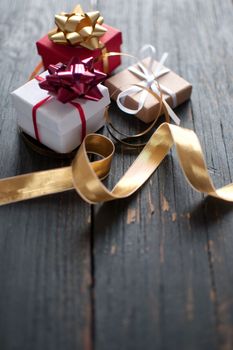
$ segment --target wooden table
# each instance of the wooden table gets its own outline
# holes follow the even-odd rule
[[[87,205],[73,191],[2,207],[0,214],[0,350],[93,350],[212,349],[233,350],[233,206],[217,200],[206,199],[200,194],[193,191],[185,181],[177,160],[176,154],[173,150],[147,184],[135,195],[129,199],[96,206]],[[157,47],[158,57],[166,50],[170,53],[168,66],[193,84],[192,100],[176,110],[184,127],[195,129],[201,141],[210,173],[217,186],[232,182],[233,172],[232,74],[233,68],[233,10],[231,0],[189,0],[126,0],[111,1],[99,0],[97,6],[105,18],[105,22],[122,29],[124,36],[123,51],[136,54],[143,43],[151,43]],[[36,53],[35,41],[53,26],[53,15],[62,10],[69,10],[75,5],[75,1],[57,1],[1,0],[0,5],[1,16],[0,55],[1,116],[0,121],[0,177],[4,177],[39,170],[63,166],[68,162],[47,159],[32,152],[25,146],[17,131],[16,116],[10,97],[10,92],[25,82],[39,59]],[[108,183],[115,183],[135,158],[135,153],[120,151],[116,156]],[[84,9],[88,10],[88,4],[83,0]]]

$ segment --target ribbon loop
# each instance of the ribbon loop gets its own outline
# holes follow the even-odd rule
[[[152,68],[154,59],[155,59],[156,49],[153,45],[149,44],[144,44],[140,50],[139,55],[139,57],[141,62],[144,58],[149,57],[150,59],[148,67],[149,72],[153,73],[152,72]],[[140,62],[139,63],[142,67],[144,70],[144,65],[141,65]]]
[[[128,114],[134,115],[138,113],[143,107],[148,94],[147,95],[147,91],[141,91],[143,90],[139,87],[137,86],[133,86],[129,88],[120,93],[117,97],[117,99],[116,101],[119,108],[123,111]],[[128,108],[124,106],[124,103],[127,96],[133,95],[138,92],[142,92],[140,96],[140,99],[138,103],[138,108],[136,109]]]

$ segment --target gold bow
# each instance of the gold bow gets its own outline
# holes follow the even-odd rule
[[[58,15],[55,15],[55,21],[57,28],[48,34],[49,37],[54,43],[66,45],[76,46],[78,45],[91,50],[98,49],[102,49],[104,46],[99,39],[99,38],[103,36],[107,30],[107,29],[102,26],[104,19],[100,15],[99,11],[95,11],[84,13],[80,5],[78,5],[73,11],[72,13],[65,13],[63,12]]]

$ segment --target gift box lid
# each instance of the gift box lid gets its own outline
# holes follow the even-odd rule
[[[75,127],[80,123],[80,119],[76,118],[77,114],[77,109],[69,103],[65,104],[59,101],[54,96],[41,106],[38,111],[37,124],[52,130],[60,134],[64,134]],[[11,93],[15,103],[15,107],[22,113],[25,113],[25,103],[29,106],[30,110],[39,102],[49,96],[48,92],[40,88],[37,79],[33,79]],[[110,102],[108,90],[105,86],[99,84],[98,87],[103,96],[99,101],[93,101],[82,98],[78,98],[73,101],[80,104],[84,112],[86,119],[87,120],[107,106]],[[44,77],[49,73],[46,71],[39,76]]]
[[[78,56],[78,52],[82,53],[82,55],[87,57],[88,56],[98,57],[100,55],[101,51],[100,49],[92,50],[91,50],[81,47],[76,46],[76,47],[65,45],[56,44],[49,39],[48,34],[46,34],[46,35],[36,42],[37,48],[39,55],[43,56],[45,50],[49,49],[55,53],[59,53],[59,55],[63,55],[65,59],[65,57],[75,55],[73,56]],[[101,42],[106,45],[109,41],[113,41],[120,45],[122,44],[122,35],[121,31],[113,27],[106,24],[102,24],[107,30],[107,31],[101,38]]]

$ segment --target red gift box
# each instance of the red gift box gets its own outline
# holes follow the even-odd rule
[[[117,29],[105,24],[102,25],[108,30],[101,38],[101,42],[105,45],[105,49],[100,49],[92,50],[81,47],[68,46],[57,44],[51,41],[47,35],[42,38],[36,43],[37,47],[38,54],[42,57],[44,68],[47,69],[50,64],[55,64],[61,62],[67,64],[72,57],[79,57],[81,60],[91,56],[95,58],[98,57],[107,50],[107,52],[120,52],[122,41],[122,33]],[[113,56],[107,58],[107,72],[104,68],[103,61],[97,62],[94,67],[109,74],[110,73],[121,64],[121,56]]]

